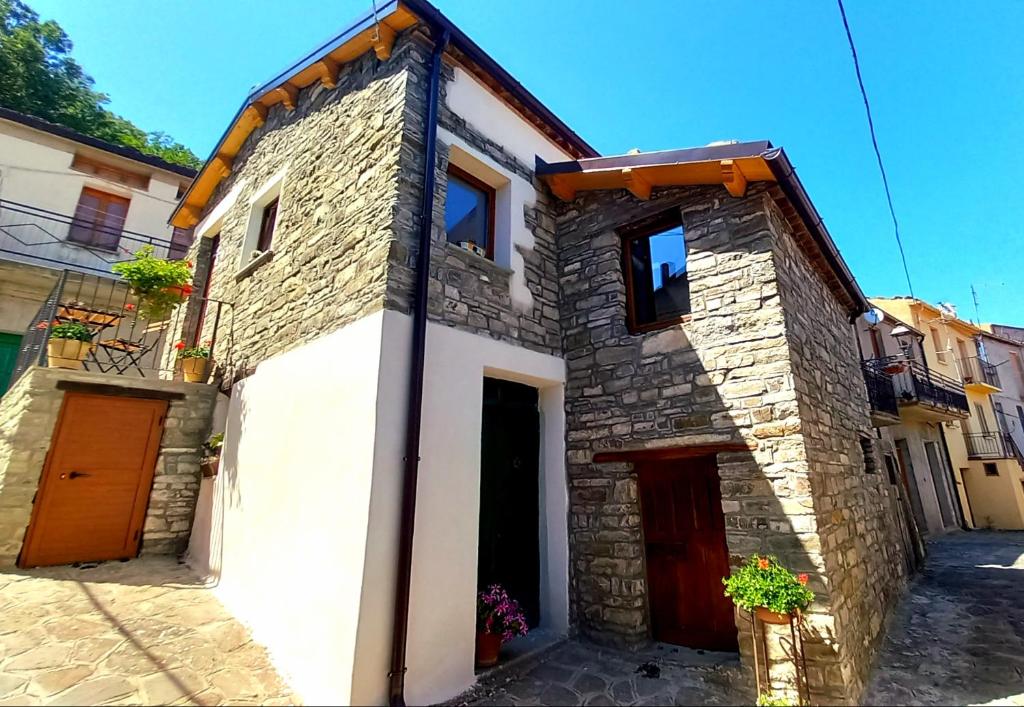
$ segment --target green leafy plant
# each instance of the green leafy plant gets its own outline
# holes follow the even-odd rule
[[[206,451],[208,456],[212,457],[219,456],[220,451],[223,444],[224,437],[224,433],[218,433],[211,436],[203,445]]]
[[[92,339],[92,332],[85,324],[78,322],[67,322],[57,324],[52,327],[50,334],[50,338],[55,339],[60,339],[75,340],[89,343]]]
[[[774,612],[788,614],[798,609],[803,610],[814,598],[814,593],[806,587],[809,578],[806,574],[794,575],[781,565],[775,556],[762,557],[756,554],[748,558],[731,576],[722,579],[725,586],[725,595],[731,598],[737,606],[749,611],[762,607]]]
[[[112,270],[120,275],[130,286],[132,290],[140,299],[139,313],[143,318],[156,320],[165,318],[175,306],[185,301],[192,291],[190,283],[192,276],[191,268],[189,262],[178,260],[167,260],[153,256],[154,249],[150,244],[139,249],[134,255],[134,260],[114,264]]]
[[[784,696],[776,696],[771,693],[765,692],[759,695],[755,704],[759,707],[789,707],[795,704],[790,699]]]
[[[202,346],[187,347],[183,341],[179,341],[175,346],[175,349],[178,350],[178,357],[182,359],[192,359],[201,358],[205,359],[210,357],[210,341],[204,342]]]

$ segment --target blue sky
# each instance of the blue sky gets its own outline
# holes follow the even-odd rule
[[[906,294],[906,287],[837,6],[832,1],[739,2],[656,0],[644,2],[522,0],[485,4],[475,0],[434,0],[439,7],[565,121],[604,154],[694,146],[722,139],[767,139],[784,146],[862,288],[869,295]],[[982,320],[1024,324],[1024,201],[1015,185],[1024,154],[1020,130],[1024,107],[1024,62],[1020,61],[1019,31],[1024,25],[1024,2],[1001,0],[971,3],[936,0],[926,6],[870,0],[847,0],[847,9],[873,110],[917,296],[957,303],[962,316],[975,317],[969,287],[977,287]],[[370,0],[311,1],[229,0],[131,0],[28,0],[43,17],[58,20],[72,37],[77,58],[112,100],[112,108],[148,130],[165,130],[205,157],[251,86],[265,80],[366,9]]]

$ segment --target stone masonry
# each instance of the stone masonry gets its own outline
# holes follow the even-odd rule
[[[31,367],[0,400],[0,567],[12,567],[16,562],[32,512],[32,506],[65,392],[55,386],[60,381],[88,384],[114,385],[126,388],[182,394],[183,398],[170,400],[143,531],[141,553],[179,555],[187,545],[201,478],[199,464],[202,444],[208,437],[215,389],[210,386],[128,377],[116,377],[84,371]]]

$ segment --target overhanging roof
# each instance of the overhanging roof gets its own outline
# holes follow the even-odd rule
[[[252,131],[263,123],[270,107],[282,103],[287,110],[294,110],[299,90],[319,81],[329,88],[336,84],[339,67],[373,49],[381,60],[389,58],[397,34],[421,21],[449,33],[450,39],[447,56],[464,67],[541,132],[569,154],[579,157],[594,157],[598,152],[573,131],[427,0],[390,0],[363,15],[345,29],[249,92],[246,98],[217,144],[197,178],[172,215],[170,220],[175,226],[190,227],[195,224],[217,185],[231,170],[233,160]]]
[[[564,200],[571,200],[581,191],[616,189],[626,189],[641,199],[650,199],[653,187],[705,185],[722,184],[734,198],[744,196],[750,182],[771,182],[769,191],[792,227],[799,243],[822,274],[832,289],[852,314],[867,312],[868,302],[860,289],[782,148],[774,148],[769,141],[713,145],[695,148],[582,159],[556,163],[545,163],[538,159],[536,170],[538,177],[546,181],[555,195]]]

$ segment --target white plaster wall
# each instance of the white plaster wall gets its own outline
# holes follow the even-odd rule
[[[1024,449],[1024,426],[1021,422],[1017,410],[1017,406],[1024,406],[1024,382],[1011,354],[1016,353],[1024,364],[1024,346],[1013,345],[990,337],[983,337],[984,345],[989,361],[996,365],[1000,382],[1000,392],[993,394],[994,402],[1000,403],[1005,414],[1004,422],[1019,448]]]
[[[83,187],[88,186],[131,199],[124,229],[167,240],[171,238],[173,229],[167,222],[175,203],[179,184],[189,182],[188,178],[5,120],[0,120],[0,199],[26,204],[68,216],[73,216]],[[149,190],[136,189],[71,169],[72,160],[76,152],[112,165],[150,175]],[[8,236],[0,235],[0,247],[40,255],[67,263],[96,268],[105,267],[103,261],[81,246],[62,243],[36,248],[26,249]],[[0,213],[0,223],[23,222],[26,216]],[[141,244],[124,237],[121,244],[134,252]],[[66,236],[66,229],[54,234],[61,238]],[[46,223],[48,230],[56,227]],[[102,253],[109,260],[110,254]]]

